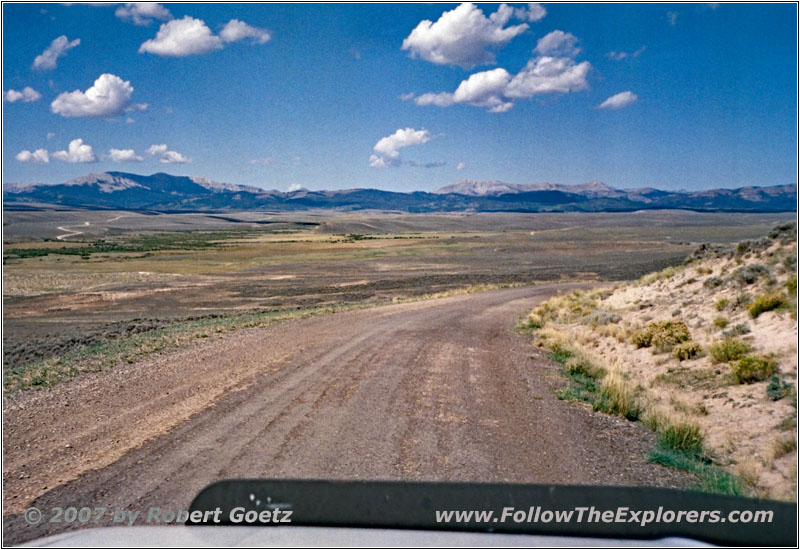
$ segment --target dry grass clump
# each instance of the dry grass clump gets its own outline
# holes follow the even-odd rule
[[[782,294],[772,292],[761,295],[751,302],[747,307],[748,311],[753,318],[756,318],[760,315],[765,312],[774,310],[786,304],[787,300]]]
[[[703,351],[701,346],[695,342],[691,341],[687,341],[679,344],[674,347],[673,352],[674,357],[681,361],[694,359],[701,355],[702,351]]]
[[[736,381],[740,384],[744,384],[763,381],[768,379],[777,372],[777,363],[769,357],[764,355],[746,355],[731,365],[731,371]]]
[[[632,335],[631,340],[638,348],[651,347],[658,353],[663,353],[670,352],[678,344],[689,341],[691,338],[688,328],[683,321],[673,321],[668,321],[653,322],[649,323],[646,329],[637,331]]]
[[[709,348],[709,352],[714,361],[718,363],[738,360],[751,351],[751,347],[741,340],[734,338],[727,338],[714,344]]]

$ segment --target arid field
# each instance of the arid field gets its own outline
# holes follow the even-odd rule
[[[216,331],[273,320],[276,315],[309,315],[334,307],[356,307],[485,285],[505,285],[564,280],[625,280],[678,263],[700,242],[730,242],[762,235],[787,215],[709,214],[673,211],[620,214],[478,214],[429,215],[311,212],[297,215],[244,212],[219,214],[149,214],[122,212],[60,210],[7,212],[4,217],[4,388],[48,385],[84,370],[98,369]]]

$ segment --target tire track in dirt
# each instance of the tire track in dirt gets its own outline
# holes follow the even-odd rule
[[[221,478],[246,477],[490,481],[686,486],[688,477],[644,461],[653,437],[643,427],[612,417],[593,413],[581,405],[557,401],[553,392],[562,382],[555,367],[530,346],[529,338],[511,332],[519,316],[566,285],[539,285],[333,314],[240,331],[130,366],[92,375],[7,404],[4,417],[4,542],[13,543],[56,532],[47,525],[28,527],[19,514],[30,504],[48,511],[50,506],[186,507],[201,487]]]

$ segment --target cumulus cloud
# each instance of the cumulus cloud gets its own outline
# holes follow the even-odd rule
[[[506,112],[512,108],[516,99],[526,99],[537,95],[559,93],[563,94],[582,90],[588,88],[587,75],[592,66],[586,61],[579,63],[568,57],[553,57],[543,56],[531,59],[519,73],[513,76],[501,68],[476,73],[460,83],[455,92],[426,93],[414,98],[415,104],[423,106],[430,105],[445,107],[455,104],[464,104],[487,108],[489,112],[496,113]]]
[[[10,89],[7,91],[3,92],[3,101],[11,103],[19,101],[25,103],[38,101],[41,97],[41,94],[34,89],[26,85],[21,91]]]
[[[478,65],[495,63],[495,55],[490,49],[502,47],[529,27],[526,23],[505,27],[514,13],[514,9],[504,4],[494,13],[487,18],[481,10],[472,3],[464,3],[452,10],[444,12],[437,21],[422,20],[402,44],[402,49],[410,51],[411,55],[439,65],[453,65],[468,69]]]
[[[504,93],[511,98],[527,98],[537,95],[553,93],[568,93],[582,90],[588,87],[586,78],[591,67],[588,61],[577,63],[569,58],[538,57],[530,60],[523,69],[510,82]]]
[[[249,39],[253,42],[259,44],[263,44],[267,42],[272,38],[268,31],[248,25],[248,24],[237,19],[232,19],[227,23],[219,33],[219,37],[226,43],[237,42],[245,39]]]
[[[134,104],[130,105],[124,109],[124,112],[128,113],[133,112],[138,112],[136,111],[142,112],[146,111],[149,107],[150,106],[146,103],[137,103],[139,104]]]
[[[292,183],[287,189],[287,193],[291,193],[303,189],[303,188],[300,184],[296,183]]]
[[[598,109],[609,109],[614,110],[623,108],[637,101],[638,96],[630,91],[623,91],[608,98],[598,106]]]
[[[464,162],[459,162],[456,167],[456,170],[460,171],[464,169],[466,165],[465,164]]]
[[[172,18],[171,13],[165,7],[158,3],[153,3],[137,2],[135,3],[126,3],[115,10],[115,16],[124,21],[129,21],[139,26],[147,26],[154,20],[166,21]]]
[[[422,145],[430,141],[433,137],[427,129],[418,130],[411,128],[398,129],[395,133],[380,139],[373,148],[374,154],[370,155],[369,166],[376,168],[385,168],[391,166],[399,166],[401,163],[399,150],[406,147]]]
[[[158,144],[160,145],[153,144],[146,151],[147,154],[158,158],[161,163],[168,164],[183,164],[191,162],[191,159],[175,151],[169,150],[166,144]]]
[[[144,42],[139,49],[139,53],[147,53],[167,57],[182,57],[193,55],[205,54],[223,47],[222,40],[211,31],[203,20],[193,18],[187,15],[183,18],[170,21],[161,25],[155,37]]]
[[[66,55],[67,51],[79,45],[80,39],[69,41],[65,34],[53,40],[49,47],[41,54],[34,59],[33,68],[41,70],[50,70],[56,68],[58,58]]]
[[[124,81],[116,75],[106,73],[98,77],[92,86],[84,92],[77,90],[60,94],[51,104],[51,112],[66,117],[103,117],[116,115],[124,111],[130,102],[132,93],[134,89],[128,81]]]
[[[125,162],[140,162],[144,160],[142,156],[137,155],[133,149],[113,149],[113,148],[109,150],[109,157],[112,161],[120,163]]]
[[[91,146],[84,144],[82,139],[78,138],[73,140],[70,142],[67,150],[57,151],[52,153],[52,157],[63,162],[76,163],[91,163],[96,162],[97,159]]]
[[[46,164],[49,163],[49,154],[47,150],[43,149],[38,149],[32,152],[27,150],[23,150],[18,153],[15,157],[16,160],[20,162],[27,163],[31,162],[34,163],[42,163]]]
[[[572,34],[559,30],[554,30],[538,40],[537,45],[534,51],[543,56],[558,56],[575,57],[581,50],[576,45],[579,39]]]
[[[536,22],[544,18],[547,13],[546,9],[540,3],[528,3],[527,8],[516,8],[514,12],[515,16],[519,19],[526,20],[532,22]]]

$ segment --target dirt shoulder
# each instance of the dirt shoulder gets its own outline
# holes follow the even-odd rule
[[[326,315],[210,338],[190,347],[4,402],[4,543],[19,542],[55,532],[46,526],[28,527],[19,514],[28,506],[118,506],[130,508],[185,506],[202,487],[215,480],[236,477],[505,481],[511,482],[689,486],[691,477],[645,461],[654,438],[645,428],[611,416],[595,414],[581,405],[556,400],[555,389],[562,384],[555,366],[530,348],[529,338],[512,332],[520,315],[568,284],[516,288]]]

